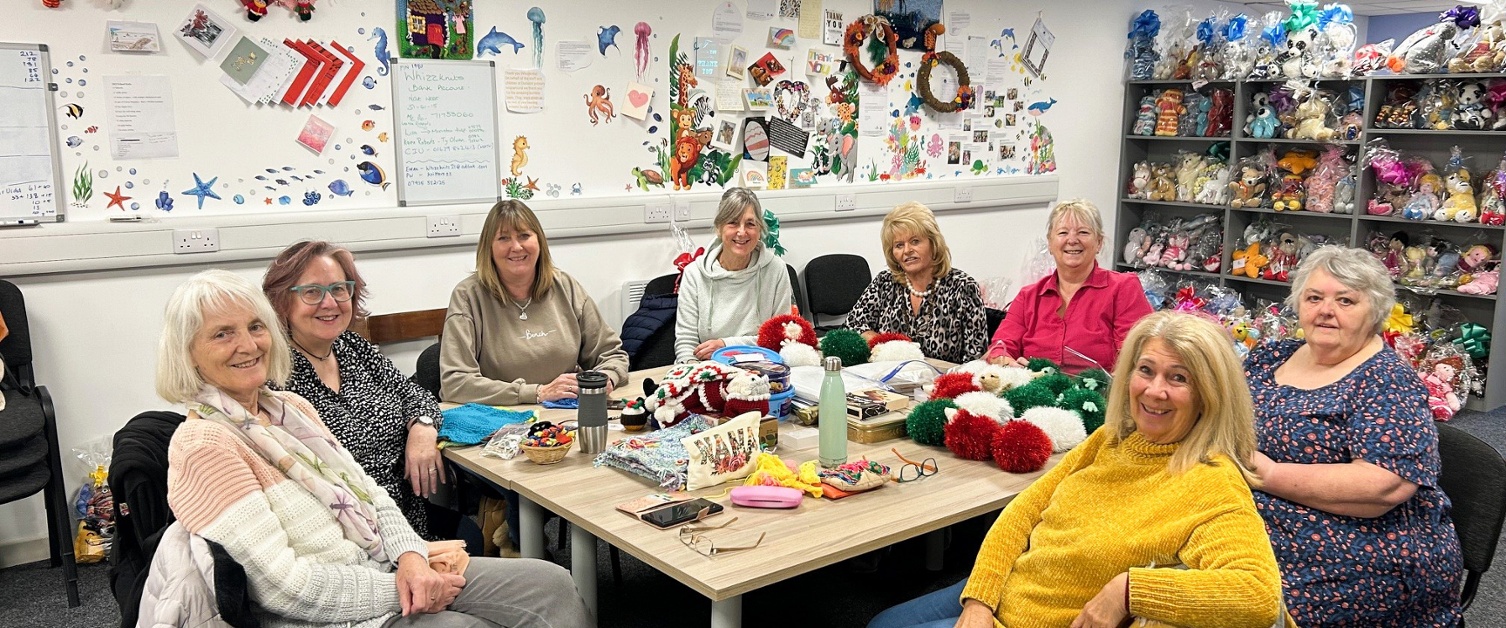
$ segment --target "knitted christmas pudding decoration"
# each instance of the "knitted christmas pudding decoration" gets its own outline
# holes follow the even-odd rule
[[[834,356],[840,358],[844,367],[868,363],[870,351],[867,343],[858,332],[846,329],[837,329],[828,332],[819,340],[819,347],[822,354],[828,357]]]
[[[1049,389],[1053,394],[1059,395],[1067,390],[1072,386],[1072,379],[1067,375],[1058,371],[1044,371],[1044,374],[1034,380],[1036,385],[1042,385]]]
[[[1106,403],[1103,396],[1096,391],[1075,387],[1063,392],[1058,403],[1058,407],[1078,413],[1081,418],[1086,433],[1091,434],[1104,424]]]
[[[1086,439],[1087,435],[1082,418],[1074,411],[1051,407],[1036,407],[1022,414],[1019,418],[1040,428],[1049,438],[1054,452],[1064,452],[1076,446]]]
[[[985,460],[991,457],[995,435],[1001,428],[1000,423],[993,418],[977,415],[962,409],[946,409],[948,420],[944,430],[944,444],[948,449],[961,458],[972,460]],[[1049,438],[1046,443],[1048,453],[1050,448]]]
[[[1046,385],[1036,381],[1024,386],[1005,391],[1001,396],[1010,404],[1017,416],[1023,414],[1032,408],[1044,406],[1056,406],[1057,395]]]
[[[934,446],[943,445],[945,437],[945,428],[947,421],[946,410],[958,408],[951,399],[933,399],[913,406],[906,418],[906,430],[910,437],[918,444]]]
[[[990,452],[994,461],[1002,470],[1012,473],[1029,473],[1041,470],[1051,456],[1053,447],[1050,437],[1036,425],[1023,420],[1009,422],[994,431]]]

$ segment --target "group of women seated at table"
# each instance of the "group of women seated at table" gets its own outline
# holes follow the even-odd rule
[[[1175,625],[1451,625],[1456,622],[1460,551],[1438,476],[1437,440],[1420,380],[1378,335],[1395,297],[1388,273],[1364,251],[1326,246],[1308,257],[1296,273],[1290,298],[1306,337],[1257,349],[1241,367],[1222,329],[1184,313],[1153,313],[1135,276],[1097,266],[1105,237],[1098,209],[1081,200],[1057,204],[1048,217],[1047,240],[1056,271],[1023,289],[989,343],[978,283],[956,267],[933,214],[917,202],[902,205],[886,216],[880,230],[887,267],[864,290],[846,324],[865,335],[898,331],[914,338],[927,356],[957,362],[983,358],[1002,365],[1047,356],[1071,373],[1100,365],[1114,373],[1105,425],[1011,503],[991,528],[969,579],[881,613],[870,626],[1117,626],[1130,616]],[[348,250],[323,242],[299,242],[274,259],[259,291],[235,273],[206,270],[180,287],[169,304],[159,357],[158,393],[191,409],[170,448],[169,502],[186,531],[222,545],[246,570],[256,606],[272,624],[432,625],[580,625],[586,612],[564,570],[543,561],[472,558],[462,577],[430,569],[425,541],[451,533],[431,526],[429,495],[448,479],[435,446],[441,418],[435,397],[409,381],[349,325],[365,314],[366,287]],[[554,265],[542,225],[526,204],[510,199],[491,208],[477,246],[475,271],[453,289],[440,349],[443,400],[510,406],[574,398],[580,369],[602,370],[613,387],[627,383],[628,357],[582,284]],[[703,359],[722,346],[747,343],[763,319],[788,312],[793,296],[756,195],[736,187],[724,195],[715,220],[716,239],[682,274],[675,346],[679,359]]]

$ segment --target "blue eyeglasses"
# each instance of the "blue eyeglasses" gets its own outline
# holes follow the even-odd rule
[[[332,296],[336,302],[348,302],[352,299],[355,282],[348,280],[326,285],[312,284],[293,286],[289,289],[298,294],[302,302],[309,305],[317,305],[323,301],[326,294]]]

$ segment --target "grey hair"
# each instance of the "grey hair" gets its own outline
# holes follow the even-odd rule
[[[291,370],[290,349],[276,313],[260,288],[242,276],[221,269],[210,269],[194,275],[178,287],[169,300],[165,310],[163,331],[159,341],[156,392],[169,402],[182,403],[192,401],[206,383],[193,362],[191,348],[203,326],[206,312],[238,307],[249,309],[267,326],[271,344],[267,357],[269,379],[280,386],[289,377]]]
[[[1076,218],[1078,222],[1091,228],[1096,236],[1101,239],[1105,237],[1102,216],[1100,210],[1089,200],[1078,198],[1058,203],[1050,212],[1047,224],[1047,233],[1048,239],[1057,225],[1065,218],[1069,216]]]
[[[750,207],[754,210],[758,225],[758,238],[761,242],[765,227],[763,223],[763,210],[759,200],[752,190],[744,187],[731,187],[726,190],[720,200],[717,213],[714,219],[714,227],[719,231],[722,226],[736,222],[746,209]]]
[[[1370,316],[1374,333],[1381,333],[1384,320],[1390,315],[1396,301],[1394,284],[1386,268],[1370,253],[1363,249],[1329,245],[1318,248],[1305,257],[1299,265],[1292,279],[1292,288],[1284,303],[1297,312],[1313,270],[1321,269],[1345,287],[1362,293],[1367,297],[1372,309]]]

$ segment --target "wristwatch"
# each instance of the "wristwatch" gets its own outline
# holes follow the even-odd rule
[[[410,420],[408,425],[408,429],[412,429],[415,424],[422,424],[431,427],[437,427],[436,423],[433,417],[426,415],[422,415]]]

